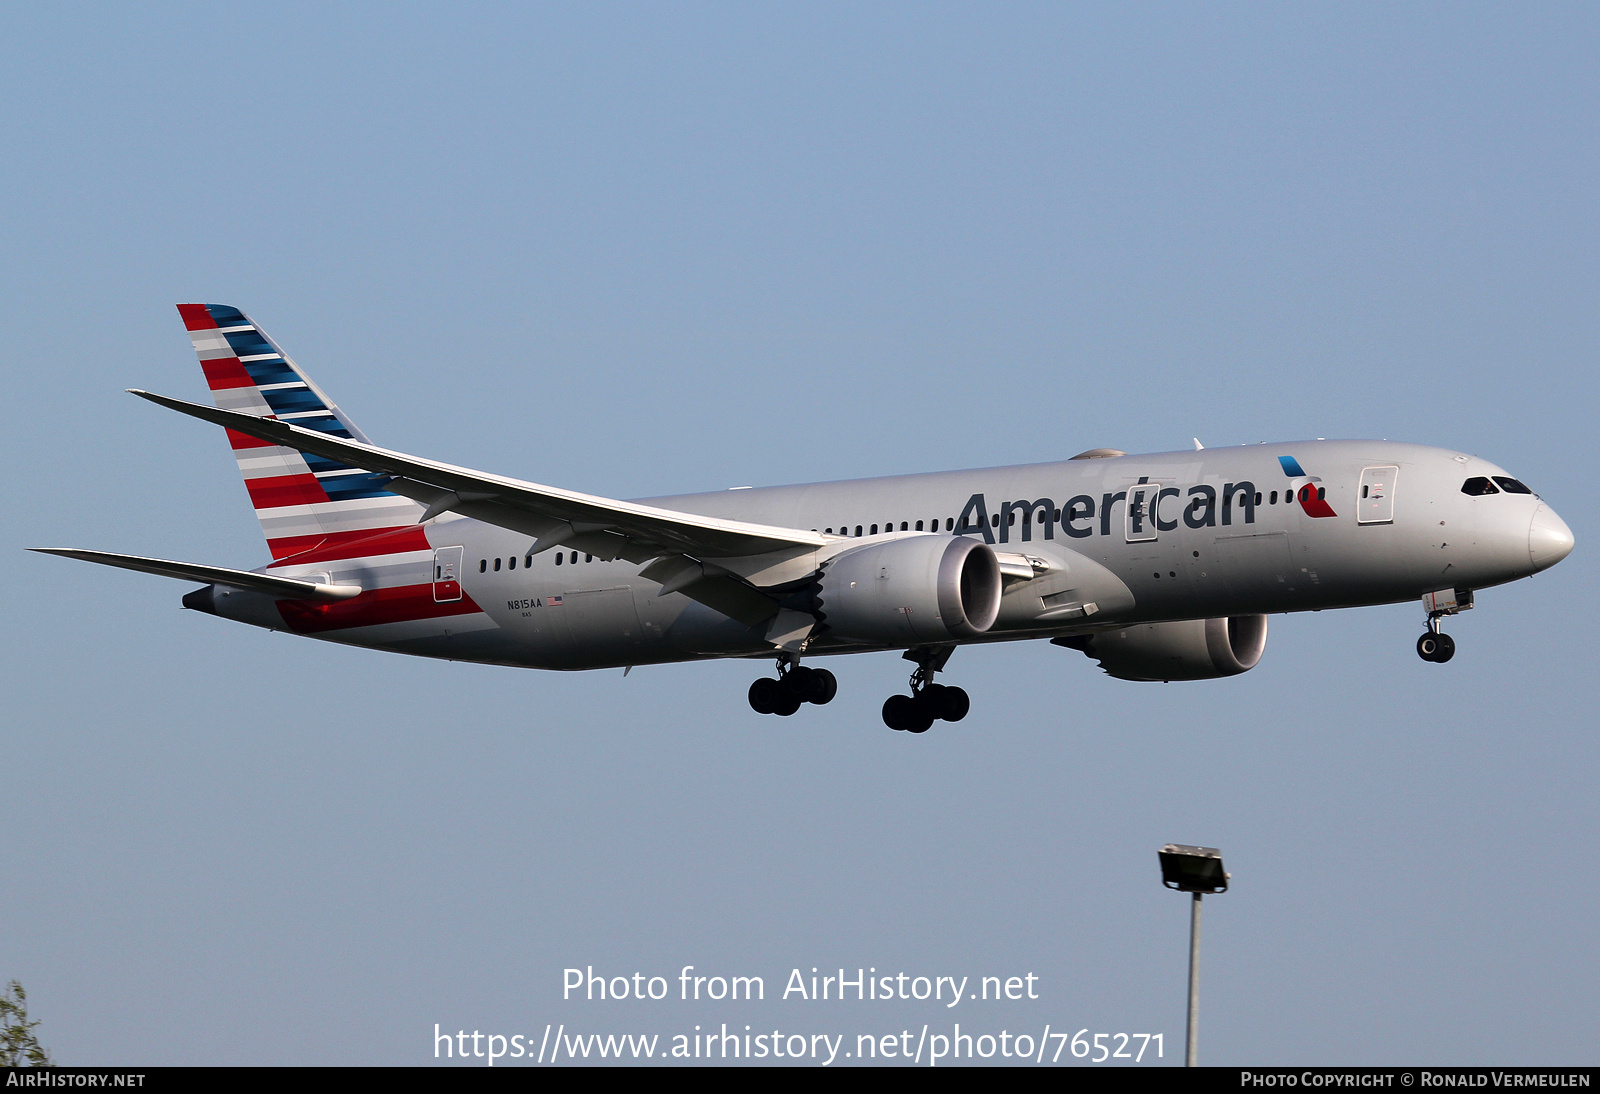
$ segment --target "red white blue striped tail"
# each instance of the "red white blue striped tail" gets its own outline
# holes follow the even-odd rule
[[[335,552],[343,545],[416,525],[424,510],[418,503],[385,490],[386,478],[319,457],[271,444],[228,430],[228,436],[274,559],[283,559],[319,548],[319,556]],[[289,421],[300,426],[367,443],[366,437],[310,379],[242,311],[227,305],[178,304],[179,311],[190,334],[207,381],[218,408]]]

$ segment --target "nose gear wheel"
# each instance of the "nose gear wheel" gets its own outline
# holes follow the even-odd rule
[[[1417,651],[1422,660],[1434,663],[1443,663],[1448,661],[1455,655],[1455,642],[1450,636],[1441,632],[1428,631],[1417,640]]]

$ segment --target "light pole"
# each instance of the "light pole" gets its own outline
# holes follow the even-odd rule
[[[1230,876],[1224,871],[1219,849],[1169,843],[1158,852],[1161,865],[1163,884],[1169,888],[1192,894],[1187,1026],[1186,1037],[1186,1066],[1197,1066],[1198,1032],[1199,953],[1201,921],[1201,902],[1203,894],[1226,892]]]

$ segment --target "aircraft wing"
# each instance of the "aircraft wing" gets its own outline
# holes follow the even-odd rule
[[[180,412],[274,444],[314,454],[393,479],[386,488],[428,506],[422,521],[452,511],[531,536],[534,554],[561,543],[608,560],[619,557],[638,564],[666,555],[720,558],[819,548],[829,541],[816,532],[709,517],[589,495],[445,464],[334,436],[277,419],[223,410],[130,388],[132,394]]]
[[[34,551],[179,579],[226,586],[260,592],[275,596],[308,599],[341,600],[359,595],[363,589],[358,585],[336,585],[267,575],[249,571],[80,549],[28,548]]]

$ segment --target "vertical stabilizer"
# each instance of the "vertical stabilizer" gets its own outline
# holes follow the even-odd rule
[[[417,524],[423,507],[386,489],[387,478],[309,454],[270,444],[229,430],[228,437],[274,560]],[[178,304],[217,408],[287,421],[336,436],[367,443],[367,438],[339,409],[242,311],[226,305]]]

